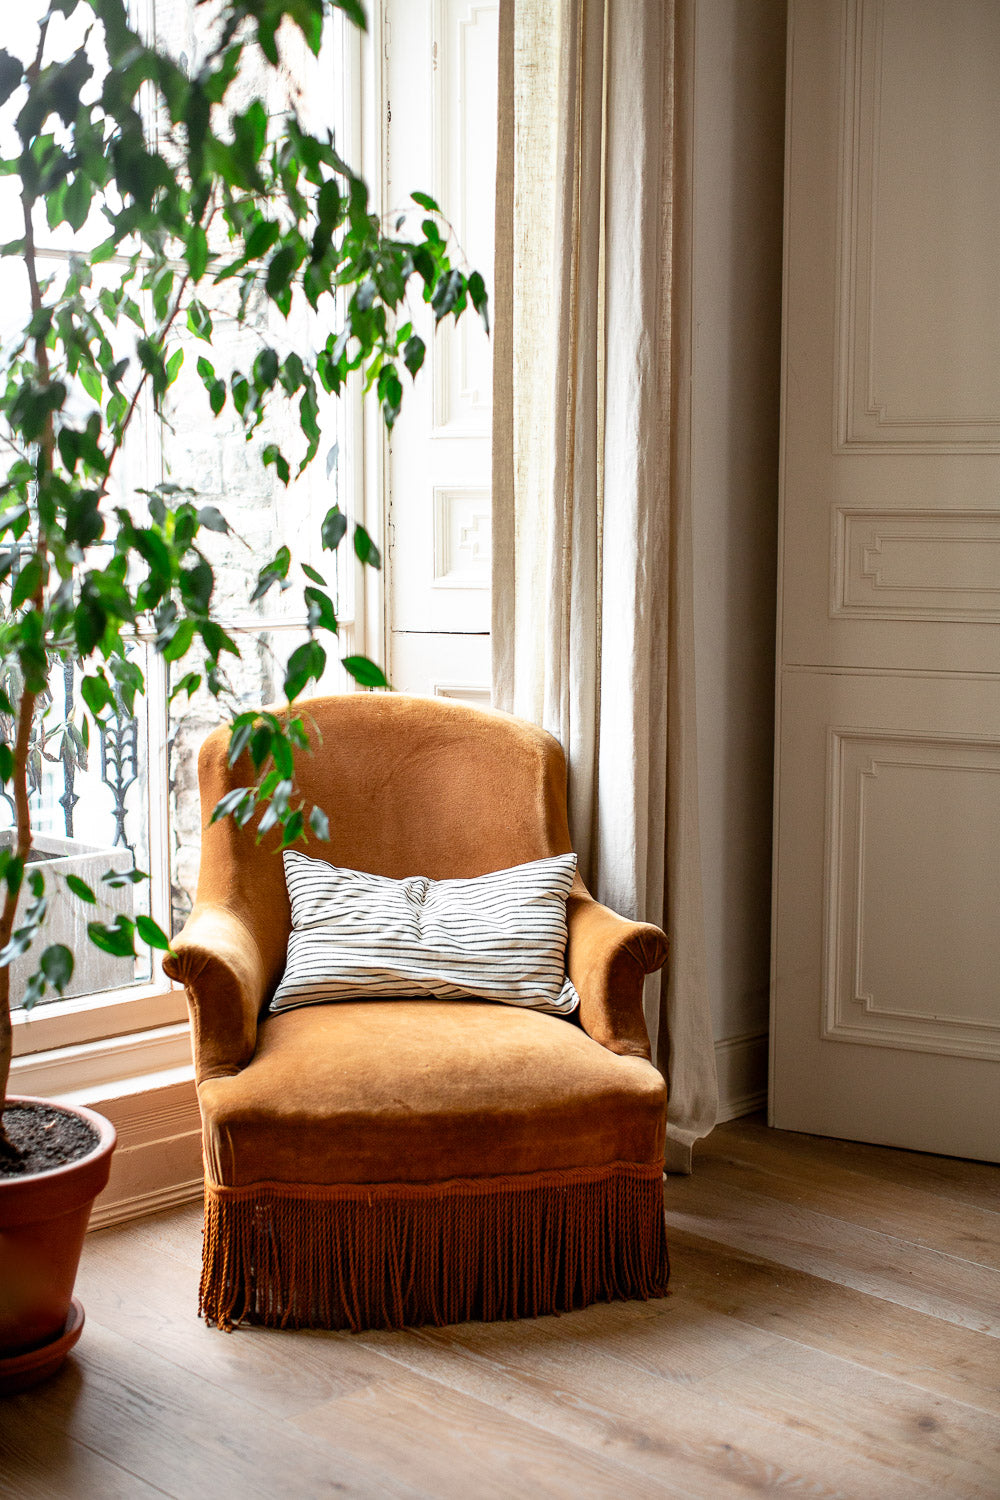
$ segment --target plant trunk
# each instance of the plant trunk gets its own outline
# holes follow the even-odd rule
[[[7,1096],[7,1090],[12,1059],[12,1028],[10,1010],[10,967],[4,967],[0,972],[0,1155],[12,1155],[14,1150],[7,1137],[3,1122],[3,1111]]]
[[[37,701],[37,692],[25,686],[17,706],[17,725],[13,755],[12,789],[15,804],[17,837],[15,857],[21,861],[20,878],[7,881],[0,921],[0,949],[7,946],[14,930],[25,867],[32,843],[32,833],[27,781],[27,770],[31,732]],[[0,1151],[9,1156],[15,1151],[4,1129],[3,1117],[12,1058],[12,1036],[9,965],[0,969]],[[24,230],[24,260],[28,278],[32,313],[38,315],[42,307],[33,224],[34,198],[25,187],[21,195]],[[55,442],[53,417],[49,410],[41,436],[37,472],[40,481],[52,468]],[[50,369],[45,334],[40,332],[35,337],[35,358],[40,382],[45,385],[49,383]],[[42,23],[36,56],[28,72],[29,87],[33,86],[40,74],[48,24],[47,20]],[[29,607],[41,615],[44,609],[44,570]],[[35,554],[44,564],[47,552],[44,528],[39,517]]]
[[[26,689],[20,700],[14,751],[13,791],[17,823],[16,857],[21,861],[22,876],[32,844],[32,834],[27,783],[27,767],[31,728],[36,705],[36,694]],[[0,1152],[8,1156],[16,1153],[3,1127],[3,1114],[12,1059],[12,1034],[10,992],[10,966],[0,967]],[[13,933],[22,883],[7,884],[0,921],[0,948],[6,947]]]

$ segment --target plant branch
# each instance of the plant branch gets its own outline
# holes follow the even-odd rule
[[[106,497],[110,483],[113,466],[122,448],[127,431],[136,411],[140,397],[150,377],[150,371],[144,370],[129,403],[108,456],[107,470],[98,495],[99,500]],[[160,342],[166,339],[179,313],[190,278],[190,272],[185,272],[171,310],[158,332],[157,337]]]
[[[113,466],[122,448],[127,431],[134,416],[141,395],[150,377],[149,371],[145,369],[131,398],[108,457],[108,469],[99,492],[99,499],[103,499],[107,494]],[[158,340],[162,343],[169,334],[181,309],[191,277],[189,269],[184,271],[172,308],[157,334]],[[205,225],[206,235],[218,210],[213,195]]]

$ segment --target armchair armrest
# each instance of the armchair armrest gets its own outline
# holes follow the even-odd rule
[[[246,1065],[255,1051],[258,1014],[267,990],[268,973],[257,942],[243,920],[221,903],[196,903],[185,926],[172,943],[172,952],[163,961],[164,972],[185,986],[191,1015],[193,1046],[197,1079],[236,1074]]]
[[[613,1053],[650,1058],[650,1045],[642,1007],[643,983],[646,975],[658,971],[667,959],[668,941],[664,933],[653,924],[630,922],[595,901],[578,880],[567,901],[568,944],[567,949],[567,972],[580,998],[580,1018],[584,1031]]]

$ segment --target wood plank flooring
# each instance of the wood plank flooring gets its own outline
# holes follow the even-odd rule
[[[558,1319],[362,1335],[207,1330],[194,1315],[200,1251],[200,1209],[194,1205],[89,1236],[77,1288],[88,1313],[83,1338],[62,1372],[36,1391],[0,1402],[0,1498],[16,1500],[98,1500],[362,1497],[499,1497],[719,1497],[782,1495],[898,1500],[1000,1498],[1000,1167],[776,1132],[751,1117],[721,1127],[699,1148],[694,1176],[665,1185],[672,1250],[671,1295],[659,1302],[600,1306]]]

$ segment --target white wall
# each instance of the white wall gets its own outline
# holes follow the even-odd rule
[[[691,466],[695,584],[700,811],[709,981],[720,1079],[720,1119],[764,1103],[769,961],[775,575],[776,560],[784,106],[785,0],[693,0],[691,76],[691,315],[692,319]]]

